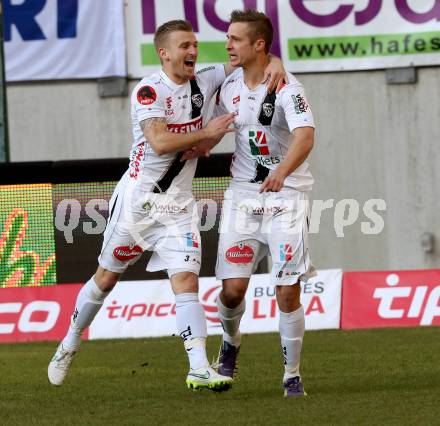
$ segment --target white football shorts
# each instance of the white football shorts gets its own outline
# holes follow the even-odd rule
[[[274,285],[291,285],[301,281],[306,281],[317,273],[309,259],[308,240],[309,203],[307,193],[285,188],[280,192],[259,193],[254,190],[248,190],[244,184],[232,183],[226,192],[223,206],[216,269],[216,276],[218,280],[233,278],[250,277],[264,256],[270,254],[272,258],[272,265],[270,283]]]
[[[195,201],[191,193],[179,193],[178,194],[143,192],[142,185],[135,183],[125,175],[116,187],[109,204],[109,218],[105,232],[101,253],[98,259],[100,266],[110,271],[120,273],[124,272],[128,266],[134,264],[145,250],[154,251],[147,267],[147,271],[167,270],[169,277],[178,272],[192,272],[198,275],[200,270],[201,262],[201,241],[198,226],[198,215]]]

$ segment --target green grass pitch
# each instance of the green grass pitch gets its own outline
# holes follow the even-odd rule
[[[175,337],[152,339],[97,341],[84,342],[74,362],[65,384],[58,389],[49,385],[46,375],[47,364],[56,347],[56,343],[43,343],[0,345],[0,425],[166,425],[170,424],[221,425],[318,425],[322,424],[385,425],[440,425],[440,328],[363,330],[346,332],[337,330],[307,332],[304,340],[301,371],[308,396],[304,398],[286,399],[282,397],[281,380],[283,368],[278,334],[243,335],[239,374],[230,392],[217,394],[207,390],[196,392],[187,389],[185,383],[187,363],[181,342]],[[209,337],[208,350],[212,357],[217,350],[220,337]]]

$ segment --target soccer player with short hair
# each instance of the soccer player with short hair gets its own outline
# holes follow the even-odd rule
[[[224,331],[219,357],[219,374],[234,377],[240,344],[239,324],[245,309],[245,295],[251,275],[255,270],[260,260],[269,252],[273,262],[269,283],[275,286],[280,316],[279,326],[285,370],[283,382],[285,396],[301,396],[305,394],[299,370],[301,349],[305,326],[304,311],[300,301],[300,280],[305,281],[315,273],[309,258],[307,238],[308,226],[308,203],[307,192],[312,189],[313,179],[306,160],[314,144],[314,120],[302,86],[293,75],[288,74],[284,87],[277,93],[272,93],[261,81],[262,72],[268,60],[268,54],[273,38],[273,28],[271,22],[263,13],[252,11],[234,11],[231,16],[226,45],[231,64],[238,67],[224,82],[217,97],[216,114],[233,113],[236,145],[231,167],[232,179],[224,200],[216,270],[217,279],[222,280],[222,290],[217,300],[219,315]]]
[[[215,140],[233,130],[228,128],[232,121],[232,114],[226,114],[207,122],[209,102],[216,90],[233,69],[231,65],[216,65],[194,72],[199,48],[190,22],[175,19],[162,25],[157,30],[153,41],[162,65],[162,70],[141,80],[131,94],[131,111],[133,138],[129,168],[119,182],[109,202],[109,217],[96,273],[80,290],[67,334],[59,346],[48,367],[49,382],[59,386],[64,382],[74,356],[79,348],[83,331],[90,325],[106,298],[128,266],[136,262],[145,250],[154,251],[146,270],[155,271],[166,269],[175,295],[177,327],[189,359],[190,369],[186,380],[188,387],[197,388],[206,387],[217,390],[227,389],[231,384],[231,378],[219,374],[209,366],[205,349],[207,333],[205,314],[198,298],[198,277],[201,260],[201,251],[197,212],[192,194],[192,185],[197,159],[184,159],[184,152]],[[280,59],[276,59],[268,69],[272,86],[277,84],[284,73]]]

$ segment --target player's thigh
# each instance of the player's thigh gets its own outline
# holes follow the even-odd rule
[[[174,218],[174,222],[172,227],[163,225],[156,233],[153,249],[154,252],[147,269],[151,271],[165,269],[170,277],[183,272],[187,272],[192,273],[198,276],[200,271],[202,250],[200,233],[197,226],[197,222],[190,212],[179,215]]]
[[[109,206],[110,211],[108,223],[104,233],[104,237],[101,252],[98,258],[99,265],[104,269],[111,272],[120,274],[124,272],[128,266],[134,264],[140,257],[143,251],[147,249],[150,243],[145,235],[151,235],[150,229],[153,223],[143,224],[144,234],[142,237],[133,225],[134,221],[139,224],[143,222],[142,212],[131,209],[129,196],[127,197],[127,190],[123,180],[118,184],[111,199]]]
[[[271,282],[274,285],[291,285],[296,283],[300,280],[306,281],[315,272],[309,256],[308,239],[308,202],[307,197],[303,194],[297,193],[296,198],[292,197],[295,202],[293,206],[289,200],[286,205],[287,207],[272,217],[270,227],[270,231],[267,235],[267,239],[272,259]]]
[[[258,264],[267,252],[267,246],[260,241],[245,234],[241,234],[233,232],[220,234],[218,246],[216,269],[216,277],[220,280],[224,280],[234,278],[249,278],[258,266]]]

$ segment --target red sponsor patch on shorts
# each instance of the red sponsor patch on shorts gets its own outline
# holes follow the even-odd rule
[[[128,246],[117,246],[113,251],[113,256],[117,259],[121,261],[128,261],[133,259],[139,255],[142,254],[143,251],[141,247],[137,246],[132,247]]]
[[[243,244],[238,244],[235,246],[231,247],[226,251],[225,256],[227,261],[231,263],[240,264],[247,264],[252,261],[254,257],[254,253],[253,249],[249,245]]]
[[[140,104],[145,105],[149,105],[155,102],[157,95],[153,87],[149,86],[143,86],[138,90],[137,95],[137,99]]]

